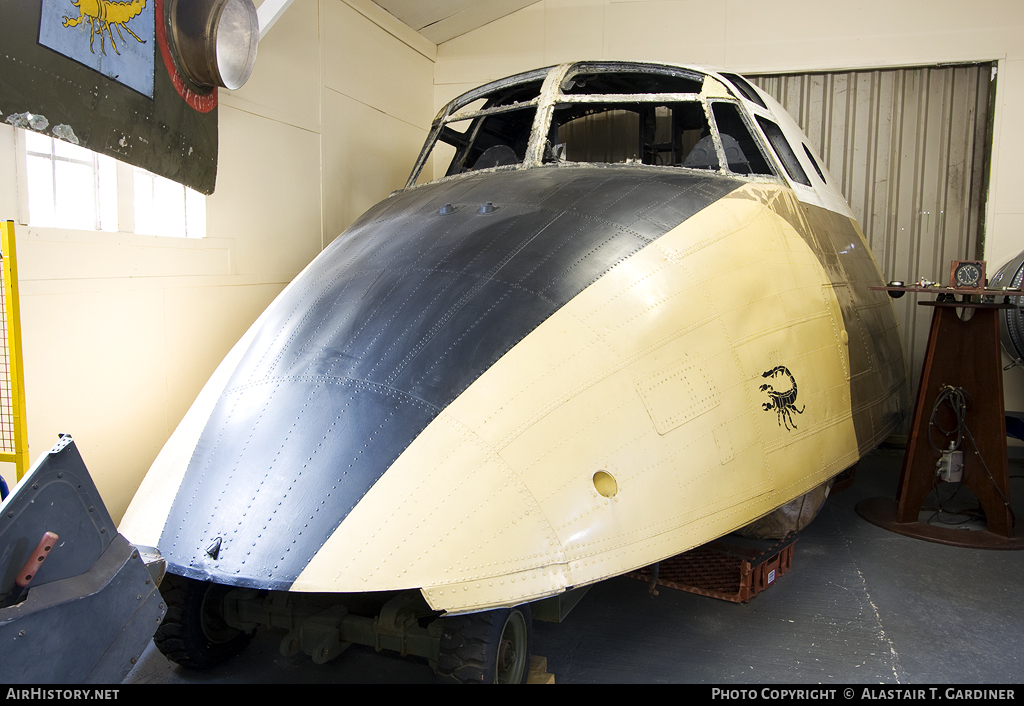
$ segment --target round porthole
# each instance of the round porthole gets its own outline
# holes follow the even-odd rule
[[[595,488],[600,495],[607,498],[613,498],[617,493],[617,483],[613,476],[605,471],[597,471],[593,477],[593,483]]]

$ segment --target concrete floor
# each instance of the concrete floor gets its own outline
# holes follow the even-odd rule
[[[895,497],[903,452],[879,450],[860,463],[854,486],[830,498],[818,519],[802,532],[795,546],[792,569],[748,604],[736,604],[665,588],[652,598],[645,583],[621,576],[594,586],[562,624],[534,622],[534,653],[545,656],[557,683],[686,683],[727,684],[814,683],[967,684],[1024,682],[1024,552],[961,549],[899,536],[869,524],[855,513],[856,502],[869,497]],[[354,647],[328,665],[316,666],[305,656],[285,658],[278,653],[279,634],[261,633],[244,653],[218,668],[203,672],[188,671],[167,661],[151,644],[125,684],[206,683],[433,683],[434,676],[427,664]],[[1024,518],[1024,471],[1019,460],[1011,462],[1011,489],[1017,518]]]

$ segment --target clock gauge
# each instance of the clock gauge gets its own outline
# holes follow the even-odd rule
[[[985,261],[953,261],[951,268],[951,276],[950,287],[958,289],[983,289],[985,285]]]

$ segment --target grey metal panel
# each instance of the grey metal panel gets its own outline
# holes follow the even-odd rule
[[[842,72],[747,76],[750,80],[776,98],[796,119],[842,190],[863,229],[886,280],[916,280],[920,277],[946,284],[951,260],[980,258],[983,247],[983,216],[987,150],[989,97],[994,77],[991,63],[969,65]],[[914,387],[919,380],[931,315],[917,306],[915,296],[895,301]]]
[[[1016,308],[1006,310],[1001,313],[1001,340],[1003,349],[1010,358],[1018,364],[1024,363],[1024,301],[1020,297],[1010,300],[1016,303]],[[1019,288],[1024,280],[1024,250],[1017,257],[1003,265],[996,273],[988,278],[992,287],[1015,287]]]
[[[37,587],[84,573],[97,561],[117,534],[116,528],[70,435],[62,435],[61,440],[45,455],[40,458],[0,507],[0,597],[14,591],[17,574],[46,531],[54,532],[60,537],[51,557],[42,564],[32,580],[32,586]]]
[[[84,573],[30,588],[23,603],[0,610],[0,684],[77,683],[109,684],[121,682],[140,656],[159,625],[166,611],[161,595],[135,548],[120,534],[114,536],[95,564]]]
[[[117,683],[130,671],[167,612],[153,577],[137,551],[123,536],[119,535],[70,435],[63,435],[57,445],[41,457],[0,507],[0,596],[19,590],[14,580],[46,530],[60,536],[48,559],[41,565],[24,594],[14,593],[20,602],[0,609],[0,683]]]

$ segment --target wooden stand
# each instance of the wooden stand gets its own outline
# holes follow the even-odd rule
[[[872,523],[900,534],[955,546],[997,549],[1024,549],[1024,532],[1014,530],[1014,517],[1009,505],[1010,496],[999,336],[1001,330],[997,311],[1014,306],[1009,304],[932,301],[918,304],[935,307],[897,499],[875,498],[857,504],[857,513]],[[930,425],[934,403],[946,385],[965,389],[971,400],[964,420],[978,448],[965,435],[960,448],[963,453],[963,486],[973,492],[985,512],[987,530],[970,530],[946,528],[918,521],[922,505],[936,483],[936,464],[941,456],[931,446],[946,447],[950,439]],[[949,405],[942,404],[936,412],[935,424],[945,430],[956,429],[955,415]],[[960,318],[958,310],[973,312],[967,320]]]

